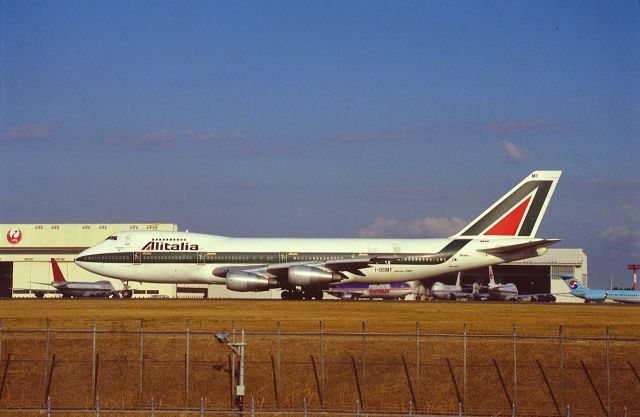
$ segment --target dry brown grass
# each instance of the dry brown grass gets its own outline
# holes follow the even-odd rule
[[[153,395],[157,407],[198,407],[201,396],[209,407],[232,408],[229,348],[216,342],[210,334],[190,335],[189,397],[185,397],[185,334],[144,335],[144,386],[140,389],[140,320],[145,320],[145,330],[184,330],[189,319],[191,331],[228,331],[233,327],[254,333],[247,337],[247,398],[254,398],[258,409],[300,409],[305,398],[310,409],[352,410],[356,400],[363,400],[365,410],[407,411],[410,400],[421,413],[455,413],[459,399],[463,399],[463,325],[468,325],[467,388],[467,412],[481,414],[510,414],[509,403],[516,400],[520,415],[554,415],[568,403],[572,408],[572,415],[604,415],[608,404],[604,340],[575,339],[571,336],[604,336],[607,325],[612,338],[640,338],[640,308],[618,305],[540,305],[509,303],[320,302],[205,300],[3,300],[0,305],[3,328],[0,374],[0,408],[42,406],[47,388],[55,407],[92,407],[92,334],[52,333],[48,357],[50,380],[44,378],[46,336],[42,333],[9,333],[11,329],[45,329],[47,317],[52,329],[91,329],[95,317],[98,329],[121,331],[114,334],[99,334],[97,341],[98,363],[97,390],[103,408],[145,407]],[[624,404],[633,416],[640,413],[640,342],[614,341],[610,344],[611,413],[621,415]],[[363,346],[361,335],[325,334],[321,351],[319,335],[291,335],[287,332],[318,332],[322,319],[324,332],[360,332],[365,321],[367,333],[382,332],[408,333],[404,336],[368,335]],[[517,393],[513,389],[513,357],[512,324],[516,324],[518,335],[546,335],[548,339],[527,338],[517,340]],[[560,392],[559,343],[557,337],[560,323],[564,325],[564,390]],[[275,332],[278,320],[281,324],[281,375],[278,380],[276,336],[254,332]],[[421,331],[419,351],[415,336],[417,321]],[[436,333],[455,333],[456,337],[441,336]],[[322,381],[322,359],[324,359],[324,385]],[[479,337],[488,334],[508,337]]]

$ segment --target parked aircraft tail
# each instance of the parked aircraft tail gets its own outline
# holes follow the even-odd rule
[[[62,272],[57,262],[54,258],[51,258],[51,264],[53,273],[54,281],[57,282],[64,282],[66,281]]]
[[[488,237],[515,237],[534,238],[561,175],[562,171],[534,171],[484,212],[470,223],[461,231],[451,238]]]

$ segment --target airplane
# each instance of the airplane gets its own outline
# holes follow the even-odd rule
[[[454,300],[462,298],[468,299],[472,296],[471,292],[466,292],[462,289],[461,282],[461,272],[458,272],[456,282],[454,285],[450,285],[440,282],[436,282],[432,285],[431,290],[431,294],[435,299],[444,300]]]
[[[640,303],[640,290],[617,290],[595,289],[591,289],[582,285],[583,284],[573,276],[562,276],[572,295],[584,299],[586,303],[592,302],[601,303],[607,299],[618,302],[625,303]]]
[[[339,284],[326,290],[327,293],[335,297],[346,300],[349,299],[354,300],[367,298],[370,299],[388,299],[399,300],[403,299],[408,295],[415,292],[409,283],[403,282],[398,283],[380,284],[359,284],[355,283]]]
[[[115,290],[111,282],[105,280],[93,282],[88,282],[66,281],[62,272],[56,260],[51,257],[51,264],[54,280],[52,283],[41,283],[39,284],[51,285],[60,293],[65,297],[119,297],[119,291]],[[44,298],[44,291],[36,291],[34,293],[37,298]]]
[[[517,286],[513,283],[509,283],[499,284],[495,282],[495,278],[493,272],[492,266],[489,266],[489,280],[488,291],[489,299],[499,301],[514,301],[519,299]]]
[[[123,297],[130,297],[129,281],[164,283],[192,283],[221,284],[234,291],[264,291],[274,288],[282,288],[282,299],[322,299],[324,290],[341,283],[378,284],[418,280],[454,272],[543,255],[550,246],[560,240],[536,238],[536,233],[561,175],[561,171],[534,171],[455,235],[448,238],[432,239],[419,239],[239,238],[184,232],[152,231],[122,231],[111,235],[96,245],[83,251],[75,258],[75,262],[84,269],[105,276],[119,279],[124,282]]]

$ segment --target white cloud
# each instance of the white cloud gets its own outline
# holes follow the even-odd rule
[[[247,140],[246,136],[240,133],[235,133],[227,135],[209,132],[201,132],[190,128],[178,131],[167,129],[163,129],[149,132],[144,134],[140,137],[128,137],[130,138],[118,137],[110,138],[108,142],[115,145],[141,144],[156,145],[182,143],[193,142],[191,143],[202,142],[220,142],[229,143]]]
[[[503,142],[503,150],[505,151],[506,155],[511,161],[519,163],[525,161],[529,156],[529,152],[525,150],[519,148],[514,144],[510,142]]]
[[[467,222],[457,217],[450,218],[440,217],[427,217],[421,219],[403,220],[379,217],[374,220],[373,224],[358,231],[359,237],[368,238],[397,237],[397,238],[408,237],[414,238],[421,237],[445,237],[450,236],[461,230],[465,226]]]
[[[495,133],[507,134],[520,133],[537,130],[556,128],[555,124],[549,121],[542,119],[526,119],[524,120],[505,120],[492,122],[486,125],[487,129]]]
[[[27,124],[25,125],[17,126],[4,132],[0,132],[0,141],[18,141],[41,140],[49,138],[55,129],[51,126],[32,124]]]

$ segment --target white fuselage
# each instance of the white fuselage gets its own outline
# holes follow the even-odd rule
[[[458,238],[438,239],[354,239],[292,238],[235,238],[185,232],[130,231],[118,233],[78,255],[75,262],[83,268],[100,275],[128,281],[163,283],[192,283],[225,284],[225,279],[214,275],[214,271],[227,267],[241,267],[247,270],[267,266],[304,264],[310,265],[333,261],[387,256],[395,259],[372,263],[358,273],[344,272],[345,282],[355,282],[372,284],[419,280],[451,272],[486,266],[539,255],[546,248],[520,251],[501,257],[477,251],[502,245],[517,244],[541,240],[536,238],[462,239]]]

